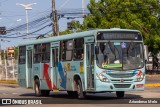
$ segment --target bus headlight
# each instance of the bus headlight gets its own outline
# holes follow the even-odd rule
[[[97,77],[101,80],[99,81],[105,82],[109,82],[109,79],[101,73],[99,74],[97,74]]]
[[[143,80],[145,76],[143,72],[142,74],[142,71],[139,71],[136,76],[138,77],[136,78],[135,82],[139,82]]]

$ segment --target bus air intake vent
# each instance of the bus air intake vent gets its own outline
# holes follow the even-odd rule
[[[131,73],[123,74],[110,73],[108,75],[113,78],[130,78],[136,75],[136,74]]]
[[[117,88],[128,88],[132,85],[130,84],[114,84],[114,87]]]

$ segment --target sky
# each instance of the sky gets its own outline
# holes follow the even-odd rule
[[[37,19],[50,13],[52,5],[52,0],[0,0],[0,26],[5,26],[7,29],[15,26],[25,24],[26,22],[26,16],[25,9],[23,6],[17,5],[15,4],[24,4],[37,3],[32,5],[32,10],[28,10],[28,20],[29,22]],[[74,10],[82,8],[82,0],[55,0],[56,5],[56,9],[62,11],[70,9]],[[21,39],[23,38],[17,39],[19,38],[9,39],[5,39],[7,38],[3,39],[3,42],[1,42],[1,49],[7,49],[7,47],[11,47],[19,45],[17,44],[19,43],[28,40],[26,39]],[[68,21],[69,23],[72,19],[67,20],[66,18],[63,18],[59,19],[59,25],[60,31],[62,31],[66,29],[67,23]],[[87,8],[87,4],[88,4],[90,0],[84,0],[84,8]],[[16,32],[20,32],[16,34],[18,35],[14,35],[14,36],[21,35],[21,33],[23,34],[27,31],[23,31],[23,33],[19,31]],[[78,18],[73,20],[79,20],[82,24],[83,19],[82,18]],[[29,29],[29,32],[31,32],[31,29]],[[39,33],[43,32],[44,31],[40,31]],[[31,34],[30,36],[32,36]]]

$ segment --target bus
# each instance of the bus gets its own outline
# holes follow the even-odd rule
[[[75,96],[80,99],[85,97],[87,93],[113,92],[114,92],[118,98],[123,98],[126,91],[137,91],[144,90],[145,78],[145,65],[144,48],[143,39],[140,31],[136,30],[128,29],[113,28],[109,29],[99,29],[70,34],[34,40],[30,40],[19,44],[18,46],[19,50],[18,61],[18,82],[20,86],[27,88],[32,88],[35,92],[35,96],[48,96],[52,90],[54,92],[65,91],[71,96]]]

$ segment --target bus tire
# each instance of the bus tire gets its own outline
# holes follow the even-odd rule
[[[80,80],[79,79],[76,83],[77,87],[77,95],[78,99],[82,99],[85,98],[86,93],[84,92],[83,91],[82,84]]]
[[[71,97],[76,97],[76,94],[78,94],[74,91],[67,91],[68,95]]]
[[[34,86],[35,93],[37,97],[42,96],[49,96],[50,92],[50,90],[40,90],[40,84],[39,79],[35,79]]]
[[[117,98],[123,98],[124,97],[124,93],[126,92],[122,91],[116,91],[116,94]]]
[[[41,90],[41,96],[45,96],[45,97],[49,96],[50,92],[50,90]]]
[[[39,87],[40,87],[40,84],[39,79],[35,79],[34,84],[34,88],[36,96],[40,96],[41,95],[41,91]]]

